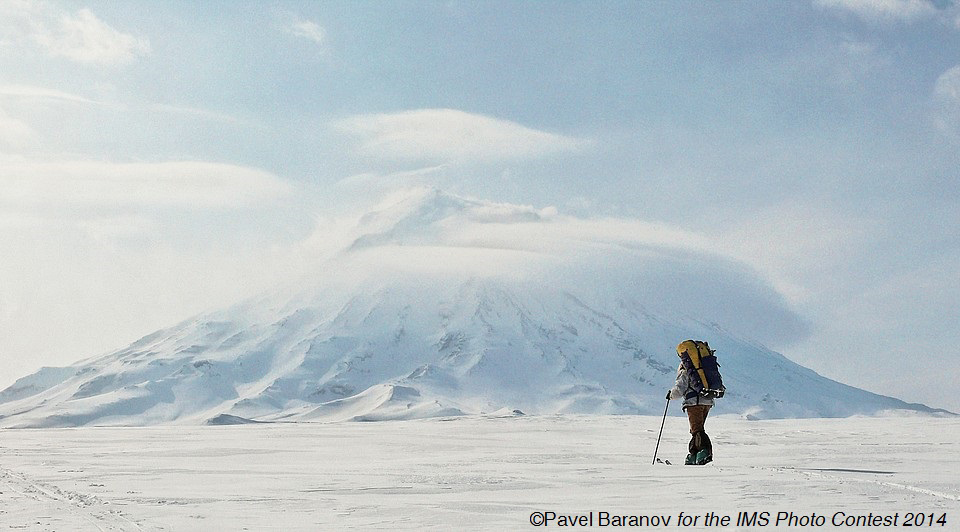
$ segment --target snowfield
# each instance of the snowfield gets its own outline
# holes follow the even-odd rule
[[[707,429],[714,441],[716,462],[704,467],[651,465],[661,418],[657,416],[477,416],[368,423],[274,423],[220,426],[100,427],[0,430],[0,528],[18,530],[518,530],[577,528],[614,529],[613,524],[659,523],[672,530],[747,530],[874,529],[841,525],[871,519],[889,529],[903,529],[908,518],[933,530],[960,530],[960,455],[956,450],[960,429],[958,418],[917,416],[747,421],[730,415],[709,419]],[[682,462],[689,434],[678,405],[672,403],[658,454],[676,464]],[[755,526],[735,526],[743,511]],[[703,526],[712,511],[716,526]]]

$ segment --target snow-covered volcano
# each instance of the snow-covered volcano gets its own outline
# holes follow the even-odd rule
[[[118,351],[64,368],[45,368],[0,392],[0,426],[143,425],[176,422],[186,423],[297,420],[372,420],[520,411],[528,413],[657,413],[663,410],[665,390],[672,385],[677,362],[674,346],[686,338],[706,339],[717,350],[728,392],[716,411],[760,418],[842,416],[898,409],[932,411],[831,381],[717,325],[726,317],[742,330],[768,330],[787,335],[804,325],[747,268],[697,249],[698,243],[668,228],[566,218],[549,209],[481,202],[426,189],[391,199],[341,230],[317,236],[328,247],[337,243],[308,278],[221,311],[207,313],[151,334]]]

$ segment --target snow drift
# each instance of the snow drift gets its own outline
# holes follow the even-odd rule
[[[778,295],[745,266],[707,251],[709,244],[670,228],[606,220],[581,220],[562,217],[553,210],[469,200],[431,189],[395,197],[349,224],[321,233],[317,241],[333,249],[308,278],[224,310],[201,315],[143,338],[118,351],[64,368],[45,368],[0,392],[0,426],[22,427],[269,421],[328,421],[405,419],[517,410],[529,413],[618,413],[655,414],[663,409],[663,393],[672,383],[677,363],[674,346],[686,338],[706,339],[717,350],[728,392],[716,410],[752,418],[845,416],[895,410],[934,412],[929,408],[866,392],[829,380],[744,337],[764,335],[780,338],[802,335],[806,324],[789,310]],[[739,332],[731,333],[716,323],[728,323]]]

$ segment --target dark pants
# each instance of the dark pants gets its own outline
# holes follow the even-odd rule
[[[712,457],[712,445],[709,437],[704,430],[704,425],[710,409],[711,405],[692,405],[685,408],[687,414],[690,427],[690,432],[692,436],[688,446],[688,450],[690,454],[695,455],[705,448]]]

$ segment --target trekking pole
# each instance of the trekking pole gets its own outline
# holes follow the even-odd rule
[[[670,398],[669,400],[669,396],[666,400],[666,404],[664,413],[663,418],[660,429],[660,433],[659,433],[652,464],[653,466],[656,462],[659,445],[661,439],[667,413],[669,406]]]

